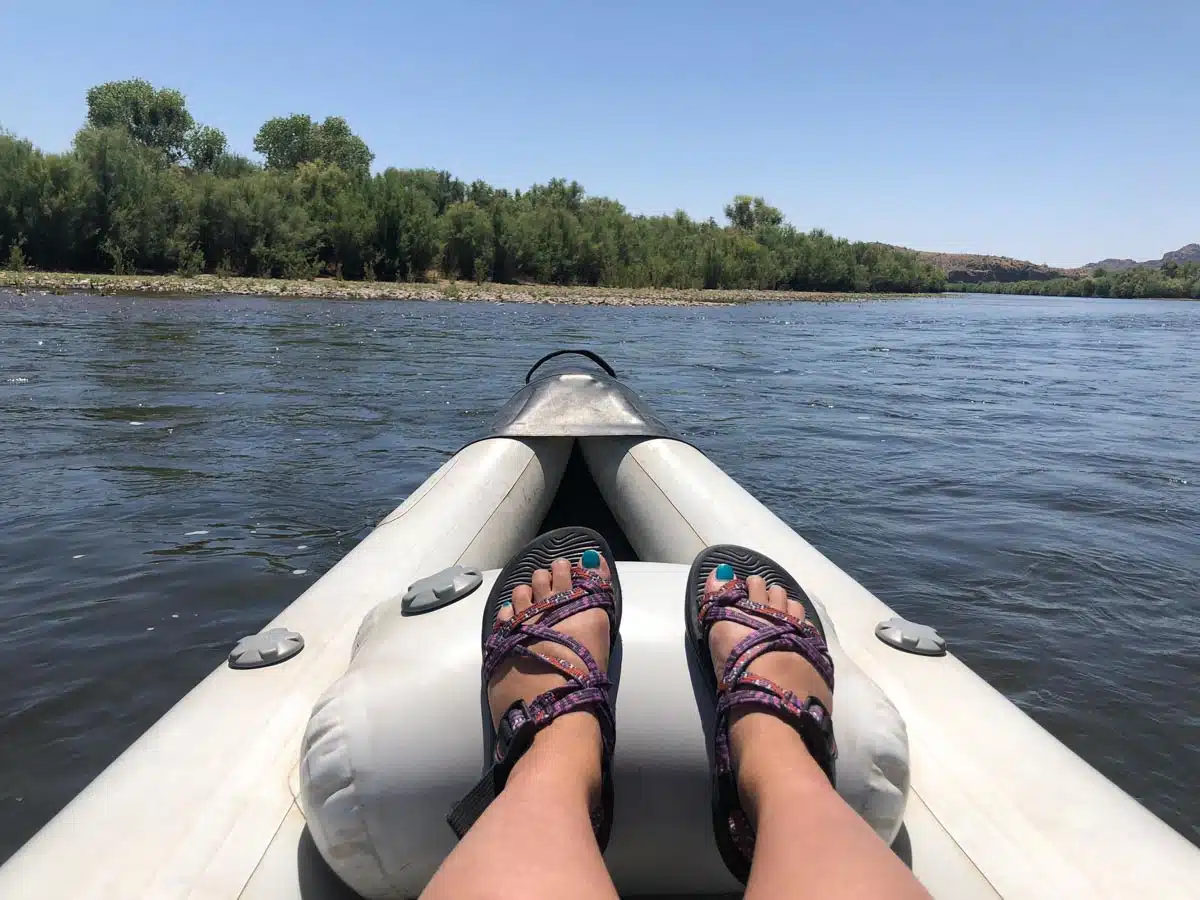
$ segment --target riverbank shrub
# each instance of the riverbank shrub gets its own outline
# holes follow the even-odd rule
[[[25,271],[26,266],[26,259],[20,242],[15,242],[10,245],[5,267],[8,271],[17,272]]]
[[[1087,277],[1055,279],[1044,281],[993,282],[972,284],[949,283],[945,289],[957,292],[967,292],[1072,297],[1200,299],[1200,263],[1181,264],[1168,262],[1160,267],[1141,266],[1111,273],[1101,269],[1094,270]]]
[[[245,275],[302,278],[324,273],[348,279],[423,280],[438,270],[445,277],[460,280],[645,287],[914,292],[942,290],[943,272],[905,250],[833,237],[820,230],[802,231],[785,222],[782,213],[759,197],[737,196],[725,210],[726,223],[694,220],[682,211],[662,216],[631,215],[617,200],[588,196],[577,182],[557,178],[523,191],[498,188],[481,181],[468,184],[441,170],[389,168],[371,175],[372,152],[341,117],[318,122],[303,114],[276,118],[265,123],[254,141],[264,166],[230,152],[220,130],[194,124],[181,94],[137,81],[102,84],[88,92],[88,120],[66,153],[43,153],[27,141],[0,132],[0,249],[20,241],[26,264],[43,270]]]

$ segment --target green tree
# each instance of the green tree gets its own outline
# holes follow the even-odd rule
[[[373,270],[375,262],[371,239],[375,231],[374,214],[367,196],[367,184],[342,168],[323,162],[304,164],[297,170],[295,184],[308,209],[308,217],[317,229],[317,257],[329,273],[339,277],[362,278],[369,267]]]
[[[446,276],[485,281],[489,276],[492,268],[494,231],[490,216],[473,202],[467,201],[449,207],[443,220],[444,241],[443,245],[442,268]]]
[[[0,252],[13,246],[22,247],[38,226],[40,200],[46,189],[46,169],[44,156],[30,143],[0,132]]]
[[[369,174],[370,165],[374,157],[364,141],[351,131],[345,119],[340,117],[329,117],[320,125],[315,127],[315,145],[318,159],[330,164],[336,165],[346,172],[361,176]]]
[[[443,216],[450,205],[467,200],[466,186],[449,172],[429,169],[415,169],[413,170],[396,170],[404,183],[420,191],[434,203],[435,212],[438,217]]]
[[[181,218],[181,197],[185,187],[179,171],[162,167],[158,151],[143,146],[121,128],[84,129],[76,138],[75,152],[83,171],[84,181],[79,212],[84,235],[84,253],[101,268],[107,268],[119,274],[140,270],[173,271],[177,228]]]
[[[398,169],[390,168],[372,180],[369,196],[374,210],[375,232],[373,243],[373,256],[376,276],[386,280],[422,280],[439,252],[438,220],[434,202]]]
[[[257,173],[262,171],[262,167],[245,157],[235,153],[225,152],[218,156],[212,170],[213,174],[223,178],[238,178]]]
[[[197,171],[214,171],[226,153],[227,139],[223,132],[210,126],[199,126],[189,131],[185,137],[184,148],[191,167]]]
[[[267,169],[292,170],[306,163],[324,162],[338,166],[347,172],[363,176],[368,174],[373,155],[365,143],[351,131],[344,118],[331,116],[319,124],[306,115],[294,114],[268,120],[260,129],[254,140],[254,150],[265,156]]]
[[[782,212],[766,203],[762,197],[752,197],[748,195],[738,195],[723,210],[732,227],[745,231],[753,231],[759,228],[779,227],[783,222]]]
[[[422,279],[435,263],[454,278],[627,286],[898,291],[941,290],[945,275],[910,252],[879,244],[853,243],[818,230],[801,233],[761,197],[738,195],[726,209],[729,225],[694,221],[683,211],[661,216],[633,216],[616,200],[588,196],[580,183],[556,178],[523,191],[499,189],[479,180],[468,185],[447,171],[390,169],[370,177],[371,151],[341,118],[282,117],[265,122],[254,143],[266,160],[265,168],[229,151],[223,134],[215,128],[193,125],[180,93],[133,81],[96,86],[89,94],[89,121],[67,153],[43,154],[27,142],[0,133],[0,254],[43,269],[139,271],[309,277],[323,270],[347,278]],[[1177,266],[1041,283],[1038,292],[1131,296],[1193,296],[1200,291],[1200,266]]]
[[[316,124],[308,115],[294,114],[289,116],[272,118],[262,125],[254,140],[253,149],[265,157],[267,169],[292,170],[304,163],[315,161],[317,154],[315,135]]]
[[[91,88],[87,93],[87,124],[94,128],[123,128],[137,143],[163,152],[172,161],[180,159],[185,153],[186,136],[194,125],[183,94],[173,89],[157,90],[142,78],[104,83]]]

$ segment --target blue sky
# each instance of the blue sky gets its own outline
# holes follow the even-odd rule
[[[993,1],[989,2],[625,2],[319,2],[255,0],[176,3],[79,0],[0,3],[0,125],[49,150],[65,150],[84,117],[86,88],[102,81],[137,76],[184,91],[196,120],[223,128],[235,150],[248,154],[260,123],[279,114],[343,115],[376,153],[376,166],[433,167],[512,188],[559,176],[577,179],[590,193],[613,196],[635,212],[716,216],[734,193],[762,194],[798,226],[932,250],[995,253],[1069,266],[1108,256],[1154,257],[1200,237],[1200,2]]]

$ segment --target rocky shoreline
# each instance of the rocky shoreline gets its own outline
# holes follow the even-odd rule
[[[930,295],[821,292],[631,288],[541,285],[519,285],[447,281],[419,283],[344,281],[332,279],[296,280],[199,275],[195,277],[143,275],[95,275],[64,273],[0,271],[0,288],[24,292],[33,291],[60,294],[195,296],[247,295],[286,298],[342,300],[434,300],[625,306],[696,306],[754,302],[841,301]]]

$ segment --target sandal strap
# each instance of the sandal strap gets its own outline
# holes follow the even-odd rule
[[[771,680],[751,675],[741,677],[733,689],[722,692],[717,705],[714,729],[714,832],[722,857],[732,873],[745,885],[748,878],[756,842],[756,832],[742,805],[733,764],[729,738],[730,713],[741,707],[752,706],[776,715],[797,731],[811,756],[835,787],[835,769],[837,750],[829,711],[818,698],[810,696],[802,702],[797,694],[785,690]]]
[[[615,722],[610,699],[606,690],[600,687],[582,688],[572,685],[564,685],[543,693],[530,702],[516,701],[508,708],[498,724],[493,762],[476,785],[451,808],[446,820],[457,837],[462,838],[503,790],[516,763],[528,751],[537,733],[556,718],[567,713],[585,709],[594,713],[600,724],[603,750],[601,758],[601,805],[590,813],[593,830],[602,852],[607,844],[612,821],[613,797],[611,761],[615,743]]]
[[[541,660],[581,686],[594,679],[606,679],[590,651],[575,639],[557,630],[553,626],[576,614],[591,609],[603,609],[609,617],[611,629],[616,627],[616,612],[611,583],[597,572],[573,565],[571,570],[572,588],[559,592],[531,605],[508,620],[495,619],[492,633],[485,644],[482,680],[486,685],[502,662],[512,655]],[[568,648],[582,661],[587,671],[583,672],[564,660],[533,650],[529,645],[540,642],[552,642]],[[528,621],[537,616],[542,617],[536,622]]]
[[[769,679],[755,675],[743,675],[731,689],[721,691],[717,704],[714,734],[715,763],[718,775],[733,775],[732,755],[729,740],[729,719],[732,712],[741,707],[755,707],[775,714],[792,726],[800,735],[810,753],[831,782],[835,782],[835,763],[837,752],[830,712],[820,699],[812,695],[802,700],[800,696]]]
[[[572,566],[572,588],[550,596],[504,621],[497,620],[485,645],[482,680],[486,686],[500,663],[512,656],[538,659],[561,673],[568,680],[528,701],[516,701],[504,713],[497,726],[492,763],[479,782],[451,809],[446,821],[460,839],[502,791],[515,764],[531,746],[536,733],[564,714],[585,710],[594,714],[600,726],[602,745],[602,772],[601,807],[592,813],[593,830],[602,849],[606,846],[611,825],[613,803],[611,761],[615,748],[615,716],[609,691],[611,683],[586,647],[572,637],[554,629],[553,625],[588,609],[605,609],[614,630],[616,626],[611,582],[594,571]],[[586,672],[566,660],[532,649],[529,644],[543,641],[555,643],[570,649],[583,662]],[[540,615],[538,623],[528,620]]]
[[[811,756],[834,785],[837,750],[829,708],[815,696],[802,697],[769,679],[748,671],[751,664],[763,654],[780,651],[797,653],[812,665],[832,692],[833,688],[833,667],[826,642],[816,626],[776,609],[750,601],[745,581],[737,577],[703,602],[698,613],[707,645],[713,624],[727,620],[752,629],[731,651],[718,681],[713,741],[715,787],[714,798],[714,827],[719,849],[731,872],[745,884],[753,856],[756,834],[740,802],[728,731],[733,711],[751,706],[778,716],[798,733]]]
[[[516,736],[527,731],[532,735],[565,714],[582,710],[592,712],[599,722],[604,755],[610,758],[615,747],[615,721],[608,691],[611,682],[602,676],[585,684],[566,684],[548,690],[527,703],[519,701],[508,708],[498,726],[494,754],[494,763],[501,763],[511,755]]]
[[[834,688],[834,668],[825,639],[813,624],[771,607],[751,601],[744,579],[735,578],[705,600],[698,611],[706,645],[713,626],[719,621],[730,621],[751,629],[751,633],[738,642],[729,654],[719,679],[720,690],[726,690],[744,675],[752,662],[765,653],[780,651],[797,653],[811,665],[832,692]]]

